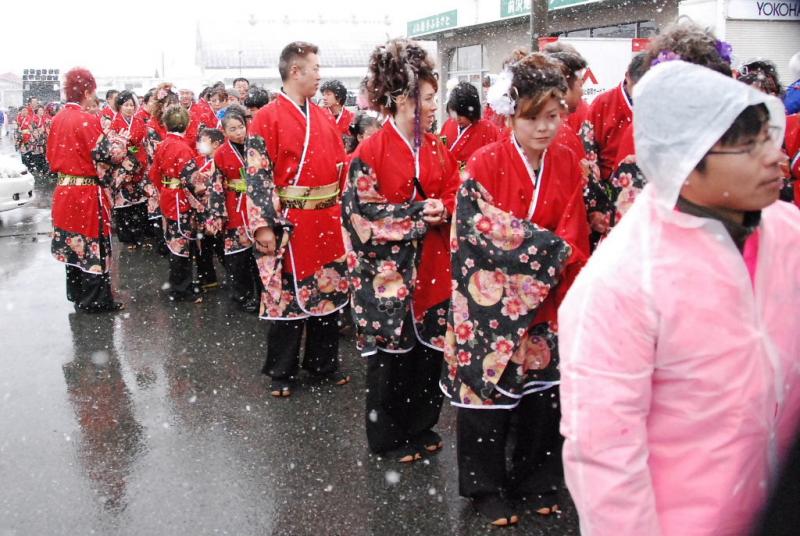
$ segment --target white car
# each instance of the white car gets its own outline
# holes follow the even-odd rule
[[[35,180],[32,174],[27,171],[18,154],[11,155],[0,155],[0,212],[10,210],[24,206],[34,200],[34,186]]]

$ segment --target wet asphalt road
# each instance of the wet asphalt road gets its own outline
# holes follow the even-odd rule
[[[265,356],[266,323],[236,311],[224,288],[207,294],[204,304],[170,304],[161,288],[167,277],[167,261],[151,251],[129,251],[116,247],[113,285],[127,310],[117,315],[76,315],[64,295],[64,267],[51,259],[49,251],[49,188],[38,186],[35,204],[0,215],[0,535],[270,535],[368,535],[498,534],[555,535],[577,534],[575,514],[567,498],[562,516],[544,519],[528,513],[517,528],[490,529],[458,495],[453,410],[445,406],[438,428],[446,443],[441,454],[408,467],[368,454],[363,422],[364,367],[350,337],[341,340],[343,366],[354,378],[348,386],[313,385],[305,375],[291,398],[273,400],[259,371]]]

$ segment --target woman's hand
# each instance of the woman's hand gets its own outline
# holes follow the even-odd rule
[[[425,206],[423,210],[423,221],[432,225],[436,225],[446,222],[447,212],[441,200],[439,199],[427,199],[425,202]]]

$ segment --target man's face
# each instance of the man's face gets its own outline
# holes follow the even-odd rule
[[[568,113],[574,113],[581,101],[583,96],[583,79],[581,76],[577,76],[573,81],[568,90],[565,96],[565,101],[567,105]]]
[[[109,96],[106,101],[109,106],[113,107],[115,103],[117,94],[115,93]]]
[[[39,102],[37,98],[32,98],[29,104],[30,108],[35,110],[39,104]]]
[[[760,210],[774,203],[778,198],[782,183],[780,164],[787,158],[780,148],[780,140],[772,139],[779,135],[766,125],[756,137],[745,139],[732,146],[715,145],[705,159],[706,166],[704,172],[694,171],[684,184],[681,192],[684,197],[697,204],[724,212],[733,212],[737,213]]]
[[[294,88],[303,96],[307,98],[311,98],[317,93],[320,83],[321,78],[320,71],[320,64],[318,54],[310,53],[303,58],[297,59],[291,69],[290,77],[290,81]]]
[[[234,87],[239,93],[239,98],[243,100],[246,97],[249,90],[249,83],[245,81],[240,81],[235,82]]]
[[[324,91],[322,95],[323,99],[323,106],[327,108],[338,108],[339,106],[338,102],[335,95],[332,91]]]
[[[193,92],[188,90],[179,90],[179,101],[182,106],[187,109],[192,105],[193,101]]]

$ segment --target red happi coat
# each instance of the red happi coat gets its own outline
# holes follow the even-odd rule
[[[577,134],[580,130],[584,122],[588,119],[590,106],[587,102],[582,99],[574,112],[568,115],[565,121],[571,129],[571,130]]]
[[[47,159],[53,172],[83,177],[97,177],[98,173],[91,153],[102,133],[98,117],[83,111],[77,103],[67,103],[62,110],[54,117],[47,143]],[[95,185],[81,185],[79,186],[57,186],[53,194],[52,217],[54,227],[70,233],[77,233],[90,238],[110,235],[110,213],[111,201],[103,189]]]
[[[388,120],[380,131],[361,144],[354,154],[354,159],[358,158],[372,169],[377,180],[377,189],[390,203],[397,204],[412,201],[422,201],[426,198],[436,198],[441,199],[449,214],[453,214],[455,197],[460,181],[457,162],[436,136],[429,133],[424,134],[419,153],[419,179],[425,198],[415,186],[413,180],[416,175],[415,161],[411,146],[399,132],[393,120]],[[450,278],[449,225],[442,225],[429,228],[423,242],[412,301],[415,320],[419,321],[430,308],[449,300],[451,291]],[[416,196],[412,197],[416,189]]]
[[[467,162],[474,152],[483,147],[500,139],[500,130],[492,123],[486,119],[480,119],[467,127],[460,134],[457,122],[453,119],[448,119],[444,124],[439,134],[446,138],[447,148],[456,160],[460,168],[465,167]]]
[[[107,106],[102,109],[100,113],[101,117],[110,120],[108,121],[113,121],[114,117],[115,117],[116,113],[110,106]]]
[[[142,179],[148,163],[146,147],[147,128],[144,121],[135,113],[130,122],[127,121],[122,114],[117,113],[111,123],[110,128],[113,132],[120,133],[127,133],[129,147],[136,147],[136,158],[142,166],[140,173],[133,179],[137,182]]]
[[[519,219],[526,219],[554,233],[566,241],[572,248],[562,279],[555,292],[548,295],[538,310],[533,323],[551,322],[555,325],[557,320],[557,308],[573,281],[589,256],[589,228],[583,197],[584,181],[579,159],[572,151],[563,145],[552,143],[542,157],[539,172],[539,190],[537,196],[523,155],[513,136],[483,148],[474,155],[467,166],[469,176],[477,180],[491,195],[493,205]],[[533,204],[532,218],[530,213]]]
[[[573,130],[572,126],[566,118],[562,123],[552,143],[551,144],[564,146],[568,148],[581,160],[586,158],[585,148],[576,131]]]
[[[587,120],[592,125],[594,142],[597,152],[597,162],[600,169],[601,179],[608,180],[612,174],[619,149],[620,141],[626,128],[632,123],[633,112],[632,104],[623,87],[624,83],[601,94],[594,100],[590,108]]]
[[[194,152],[189,146],[182,135],[175,133],[168,133],[156,150],[149,173],[149,178],[159,191],[159,200],[161,211],[164,217],[170,220],[177,221],[180,214],[188,212],[191,208],[185,188],[173,189],[162,188],[162,180],[179,179],[185,174],[187,166],[196,166],[194,159]]]
[[[36,130],[42,127],[41,117],[36,114],[28,108],[28,114],[17,121],[17,130],[21,133],[20,136],[21,143],[18,151],[23,154],[33,151],[35,147],[35,138]]]
[[[350,126],[353,120],[354,115],[351,111],[344,107],[343,106],[338,116],[336,116],[331,113],[331,115],[338,130],[342,135],[350,135]]]
[[[317,187],[341,181],[346,156],[340,134],[330,119],[329,112],[308,101],[306,106],[311,119],[309,142],[299,179],[294,181],[301,162],[306,136],[306,116],[297,105],[281,92],[276,99],[258,111],[249,126],[249,135],[262,137],[265,141],[267,153],[272,164],[272,179],[276,187],[284,187],[293,184],[306,187]],[[295,280],[300,281],[312,276],[321,267],[345,255],[341,226],[341,207],[338,202],[329,208],[313,210],[289,209],[286,215],[294,227],[283,264],[283,272],[294,274]]]
[[[225,221],[225,230],[234,230],[238,228],[246,228],[249,224],[247,213],[246,195],[226,188],[227,181],[237,181],[242,179],[242,170],[246,167],[243,158],[232,145],[231,141],[227,140],[216,152],[214,158],[214,164],[217,171],[224,177],[222,183],[218,186],[224,189]]]
[[[800,114],[793,114],[786,117],[785,148],[790,160],[789,164],[791,177],[794,181],[793,187],[794,195],[794,203],[800,208]]]
[[[221,124],[208,101],[201,99],[190,107],[189,112],[190,121],[185,134],[186,139],[190,146],[194,149],[198,139],[199,132],[205,128],[221,128]]]
[[[151,116],[150,112],[143,107],[141,107],[135,112],[134,117],[140,118],[146,127],[148,126]]]

